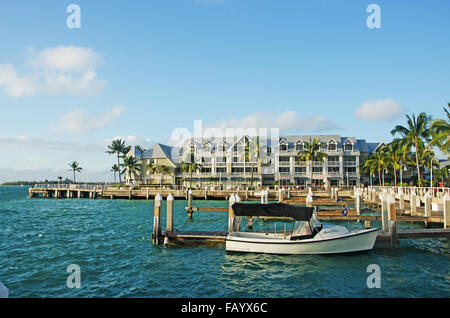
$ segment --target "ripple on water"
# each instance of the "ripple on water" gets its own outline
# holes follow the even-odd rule
[[[396,250],[375,250],[371,252],[351,255],[317,256],[289,256],[246,254],[226,254],[222,245],[212,247],[204,246],[184,247],[180,246],[156,247],[151,245],[152,209],[153,201],[103,200],[78,200],[26,199],[27,190],[21,187],[0,188],[0,280],[9,288],[11,297],[450,297],[449,248],[448,240],[437,239],[423,240],[405,240],[401,242],[401,248]],[[195,213],[193,221],[188,221],[184,208],[187,202],[177,200],[175,204],[174,227],[189,230],[226,230],[227,218],[225,214],[207,213]],[[80,290],[68,289],[65,282],[69,274],[66,270],[69,264],[78,264],[81,268],[82,286]],[[366,281],[369,274],[366,270],[369,264],[380,264],[382,289],[367,289]],[[194,205],[227,206],[222,201],[197,201]],[[161,220],[165,224],[164,212]]]

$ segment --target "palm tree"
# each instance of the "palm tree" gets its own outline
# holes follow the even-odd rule
[[[432,122],[430,129],[432,132],[432,139],[430,142],[430,146],[438,146],[442,152],[446,154],[450,154],[450,138],[449,140],[450,132],[450,103],[448,103],[448,111],[444,106],[444,110],[447,116],[447,119],[437,119]]]
[[[138,173],[141,169],[140,164],[137,159],[133,156],[126,157],[126,155],[123,159],[123,164],[120,165],[124,168],[123,169],[121,173],[123,174],[127,173],[129,181],[131,179],[132,175],[134,175]]]
[[[414,114],[412,116],[406,115],[407,119],[407,127],[401,125],[397,125],[391,132],[392,135],[401,134],[409,150],[412,146],[415,148],[416,166],[418,174],[418,180],[421,180],[419,158],[419,147],[423,146],[425,141],[427,141],[430,136],[431,132],[428,126],[431,120],[431,116],[427,115],[426,113],[422,112],[416,118]]]
[[[120,161],[121,156],[123,156],[123,154],[127,149],[127,147],[125,141],[119,138],[112,141],[112,144],[108,146],[109,151],[106,151],[106,153],[111,154],[116,154],[117,156],[117,166],[119,167],[121,166]],[[119,171],[119,183],[121,183],[121,174]]]
[[[377,170],[377,168],[373,161],[372,162],[368,160],[367,160],[360,164],[360,170],[369,174],[370,182],[371,187],[372,185],[372,176],[374,176]]]
[[[111,170],[110,171],[114,173],[114,183],[116,183],[116,173],[119,172],[120,174],[120,167],[116,164],[114,164],[111,168]]]
[[[260,157],[261,152],[260,151],[263,144],[264,143],[260,142],[260,138],[261,137],[257,136],[253,138],[252,139],[252,147],[250,147],[249,152],[249,158],[256,158],[256,162],[258,167],[258,169],[260,169],[261,163],[261,155]],[[250,187],[252,190],[253,186],[254,168],[252,163],[251,170],[251,182]]]
[[[153,174],[159,174],[160,176],[160,190],[162,187],[162,180],[164,175],[169,174],[172,170],[171,168],[165,165],[148,163],[150,164],[147,164],[147,168],[149,168],[152,175]]]
[[[317,161],[319,162],[323,162],[325,158],[329,156],[325,153],[320,152],[320,148],[321,142],[317,139],[310,140],[310,141],[304,143],[304,150],[299,151],[297,155],[297,161],[300,162],[307,162],[310,166],[310,177],[311,183],[312,185],[313,177],[313,162]]]
[[[383,148],[379,148],[376,152],[370,155],[366,161],[365,164],[368,168],[369,170],[374,172],[377,171],[378,173],[378,184],[381,185],[381,171],[385,169],[387,170],[388,164],[388,160],[384,150],[385,148],[384,146]],[[384,181],[383,184],[384,186]]]
[[[57,177],[58,181],[58,189],[60,185],[61,180],[62,182],[63,177],[61,176],[59,176]]]
[[[441,180],[442,184],[443,182],[445,187],[446,186],[445,183],[448,183],[449,177],[449,172],[450,166],[446,166],[446,167],[441,168],[434,171],[436,178],[436,180]]]
[[[402,163],[405,159],[408,152],[405,142],[403,140],[396,138],[383,149],[383,152],[387,159],[387,164],[393,168],[394,176],[394,185],[397,186],[397,173],[401,168]]]
[[[139,145],[136,146],[136,147],[140,152],[144,153],[147,149]]]
[[[73,171],[74,179],[74,183],[76,183],[76,172],[77,172],[81,173],[82,169],[79,165],[80,164],[76,161],[69,163],[69,165],[71,169],[68,171]]]

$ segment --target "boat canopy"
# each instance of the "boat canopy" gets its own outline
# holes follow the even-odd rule
[[[267,204],[254,204],[236,203],[232,206],[235,216],[263,217],[290,217],[297,221],[309,221],[313,214],[314,208],[302,206],[296,206],[279,203]]]

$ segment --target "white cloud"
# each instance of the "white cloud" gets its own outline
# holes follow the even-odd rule
[[[125,111],[126,107],[122,105],[118,105],[111,108],[108,112],[98,115],[87,114],[85,109],[76,109],[70,112],[65,114],[60,118],[60,122],[55,125],[50,125],[50,128],[55,131],[63,132],[76,133],[88,133],[93,131],[104,127],[108,124],[119,118],[121,114]]]
[[[234,118],[210,125],[210,127],[215,127],[221,130],[224,130],[228,128],[239,128],[246,129],[253,128],[257,129],[264,128],[270,129],[277,128],[282,132],[303,132],[307,131],[314,132],[321,132],[339,129],[340,128],[328,119],[321,115],[315,116],[301,116],[295,111],[287,111],[277,114],[265,112],[256,112],[248,115],[242,118]]]
[[[373,99],[365,102],[357,109],[355,110],[354,115],[356,118],[369,121],[391,121],[397,118],[404,113],[405,113],[406,109],[403,105],[389,97],[383,100],[377,100]]]
[[[60,46],[53,48],[48,48],[38,52],[34,51],[28,59],[29,73],[20,77],[13,64],[0,64],[0,86],[3,86],[6,93],[12,97],[18,98],[39,93],[52,95],[57,94],[64,94],[80,96],[87,95],[93,95],[103,88],[105,82],[97,79],[96,68],[100,60],[99,54],[89,48],[78,47],[72,46]]]
[[[98,152],[104,150],[104,144],[92,142],[92,143],[73,142],[61,141],[55,141],[39,138],[27,136],[18,136],[10,137],[0,136],[0,147],[5,148],[35,149],[39,150],[50,151],[75,151],[94,152]]]

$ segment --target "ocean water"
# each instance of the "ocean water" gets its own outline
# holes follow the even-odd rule
[[[27,199],[27,187],[0,187],[0,281],[9,288],[10,297],[250,297],[450,297],[449,241],[444,239],[402,240],[400,249],[377,249],[366,253],[325,256],[285,256],[250,254],[226,254],[224,245],[208,246],[152,246],[151,234],[153,217],[153,201],[66,199]],[[227,214],[222,212],[198,212],[190,222],[185,211],[186,201],[175,201],[174,212],[175,229],[225,231],[227,226]],[[81,270],[81,289],[69,289],[65,281],[71,273],[65,271],[70,264],[77,264]],[[368,275],[367,268],[369,264],[378,264],[381,270],[381,288],[367,288]],[[196,206],[227,206],[225,201],[193,201]],[[402,227],[419,227],[423,225],[406,224]],[[165,225],[165,204],[163,210],[163,229]]]

